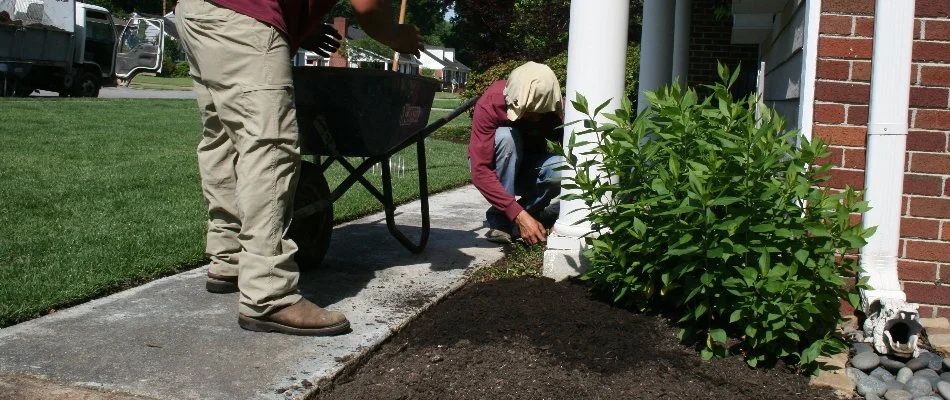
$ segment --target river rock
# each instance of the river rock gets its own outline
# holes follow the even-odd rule
[[[936,388],[938,393],[946,399],[950,399],[950,383],[943,381],[941,381],[937,383]]]
[[[855,383],[860,382],[861,379],[868,376],[865,372],[853,367],[847,367],[846,372],[847,376]]]
[[[946,369],[950,370],[950,358],[944,358],[942,362],[943,364],[944,369]]]
[[[889,400],[913,400],[913,395],[905,390],[894,389],[890,389],[884,394],[884,399]]]
[[[871,394],[878,396],[882,396],[888,389],[886,383],[874,377],[868,376],[859,381],[856,387],[858,393],[863,396]],[[921,378],[925,381],[927,379]],[[929,381],[928,383],[928,389],[929,387]]]
[[[938,374],[934,371],[930,369],[925,369],[915,372],[914,375],[916,377],[923,377],[929,380],[933,384],[941,380]]]
[[[906,384],[908,380],[912,377],[913,377],[913,372],[911,369],[904,367],[899,370],[897,374],[896,379],[898,382]]]
[[[914,371],[917,371],[928,367],[929,363],[929,357],[926,357],[923,355],[928,353],[924,353],[919,356],[913,359],[909,360],[906,364],[906,366]]]
[[[871,371],[868,375],[875,377],[879,379],[884,382],[887,382],[896,380],[895,376],[883,368],[879,367]]]
[[[930,355],[929,358],[928,368],[935,371],[941,371],[943,366],[943,358],[939,354],[935,353],[924,353]]]
[[[883,399],[879,396],[873,393],[868,393],[864,398],[864,400],[881,400]]]
[[[940,378],[944,381],[950,382],[950,372],[944,372],[940,374]]]
[[[873,352],[873,349],[869,343],[860,342],[856,342],[852,344],[852,347],[857,355],[857,353]]]
[[[863,352],[855,355],[851,360],[851,365],[854,367],[863,371],[870,371],[876,367],[880,364],[880,357],[876,354],[872,352]]]
[[[880,365],[884,368],[891,372],[895,373],[905,366],[905,363],[901,361],[892,359],[886,356],[880,356]]]
[[[910,379],[906,384],[906,390],[916,397],[929,395],[933,393],[931,381],[927,379],[928,378],[915,376]]]
[[[915,397],[914,400],[945,400],[938,396],[932,395],[929,395],[925,396]]]

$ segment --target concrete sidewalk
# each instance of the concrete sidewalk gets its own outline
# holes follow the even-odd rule
[[[469,186],[430,197],[432,229],[428,246],[422,254],[411,254],[389,235],[381,214],[336,227],[328,255],[322,268],[301,278],[302,293],[318,304],[348,314],[354,332],[331,338],[298,337],[242,331],[237,325],[237,294],[215,295],[204,291],[204,269],[189,271],[31,321],[0,330],[0,373],[36,375],[63,384],[127,393],[161,399],[284,399],[300,397],[364,354],[429,305],[464,283],[466,273],[475,266],[493,263],[502,256],[502,249],[484,240],[482,225],[487,204],[473,187]],[[399,224],[419,226],[419,202],[397,208]],[[407,234],[413,238],[418,228],[406,228]],[[0,374],[0,392],[5,386]]]

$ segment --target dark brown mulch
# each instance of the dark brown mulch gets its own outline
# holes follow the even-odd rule
[[[833,392],[808,387],[807,379],[784,368],[752,370],[738,357],[702,362],[696,351],[680,344],[675,337],[676,330],[660,317],[636,314],[590,299],[584,286],[569,283],[559,284],[549,280],[524,278],[489,282],[469,286],[432,308],[385,344],[359,369],[338,379],[319,399],[707,399],[834,399]]]

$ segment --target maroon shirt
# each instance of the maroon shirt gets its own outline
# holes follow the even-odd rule
[[[322,24],[324,15],[328,12],[336,2],[336,0],[210,0],[214,3],[272,26],[287,35],[292,51],[296,51],[302,41]]]
[[[538,122],[519,121],[515,122],[510,121],[507,116],[504,91],[507,80],[500,80],[493,83],[482,95],[474,107],[471,135],[468,153],[471,165],[471,178],[474,185],[490,204],[506,215],[512,221],[524,208],[517,203],[514,195],[507,192],[498,179],[494,162],[495,130],[500,127],[516,127],[522,136],[522,145],[525,153],[547,154],[547,139],[560,142],[563,136],[562,129],[555,129],[562,124],[562,119],[555,113],[548,113]]]

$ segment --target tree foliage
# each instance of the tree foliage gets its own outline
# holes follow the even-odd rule
[[[452,20],[454,27],[445,44],[457,48],[458,59],[478,72],[506,60],[524,60],[541,61],[567,51],[570,11],[570,0],[455,0],[454,5],[455,16]],[[639,41],[642,0],[632,0],[630,4],[629,38],[635,42]]]
[[[441,26],[444,21],[444,16],[448,10],[453,0],[407,0],[406,23],[415,24],[423,35],[429,35],[443,28]],[[337,2],[328,14],[328,19],[332,20],[333,17],[341,16],[347,18],[350,24],[358,26],[352,6],[350,2],[346,0],[342,0]],[[400,0],[392,0],[393,13],[394,19],[398,17],[400,5]]]

